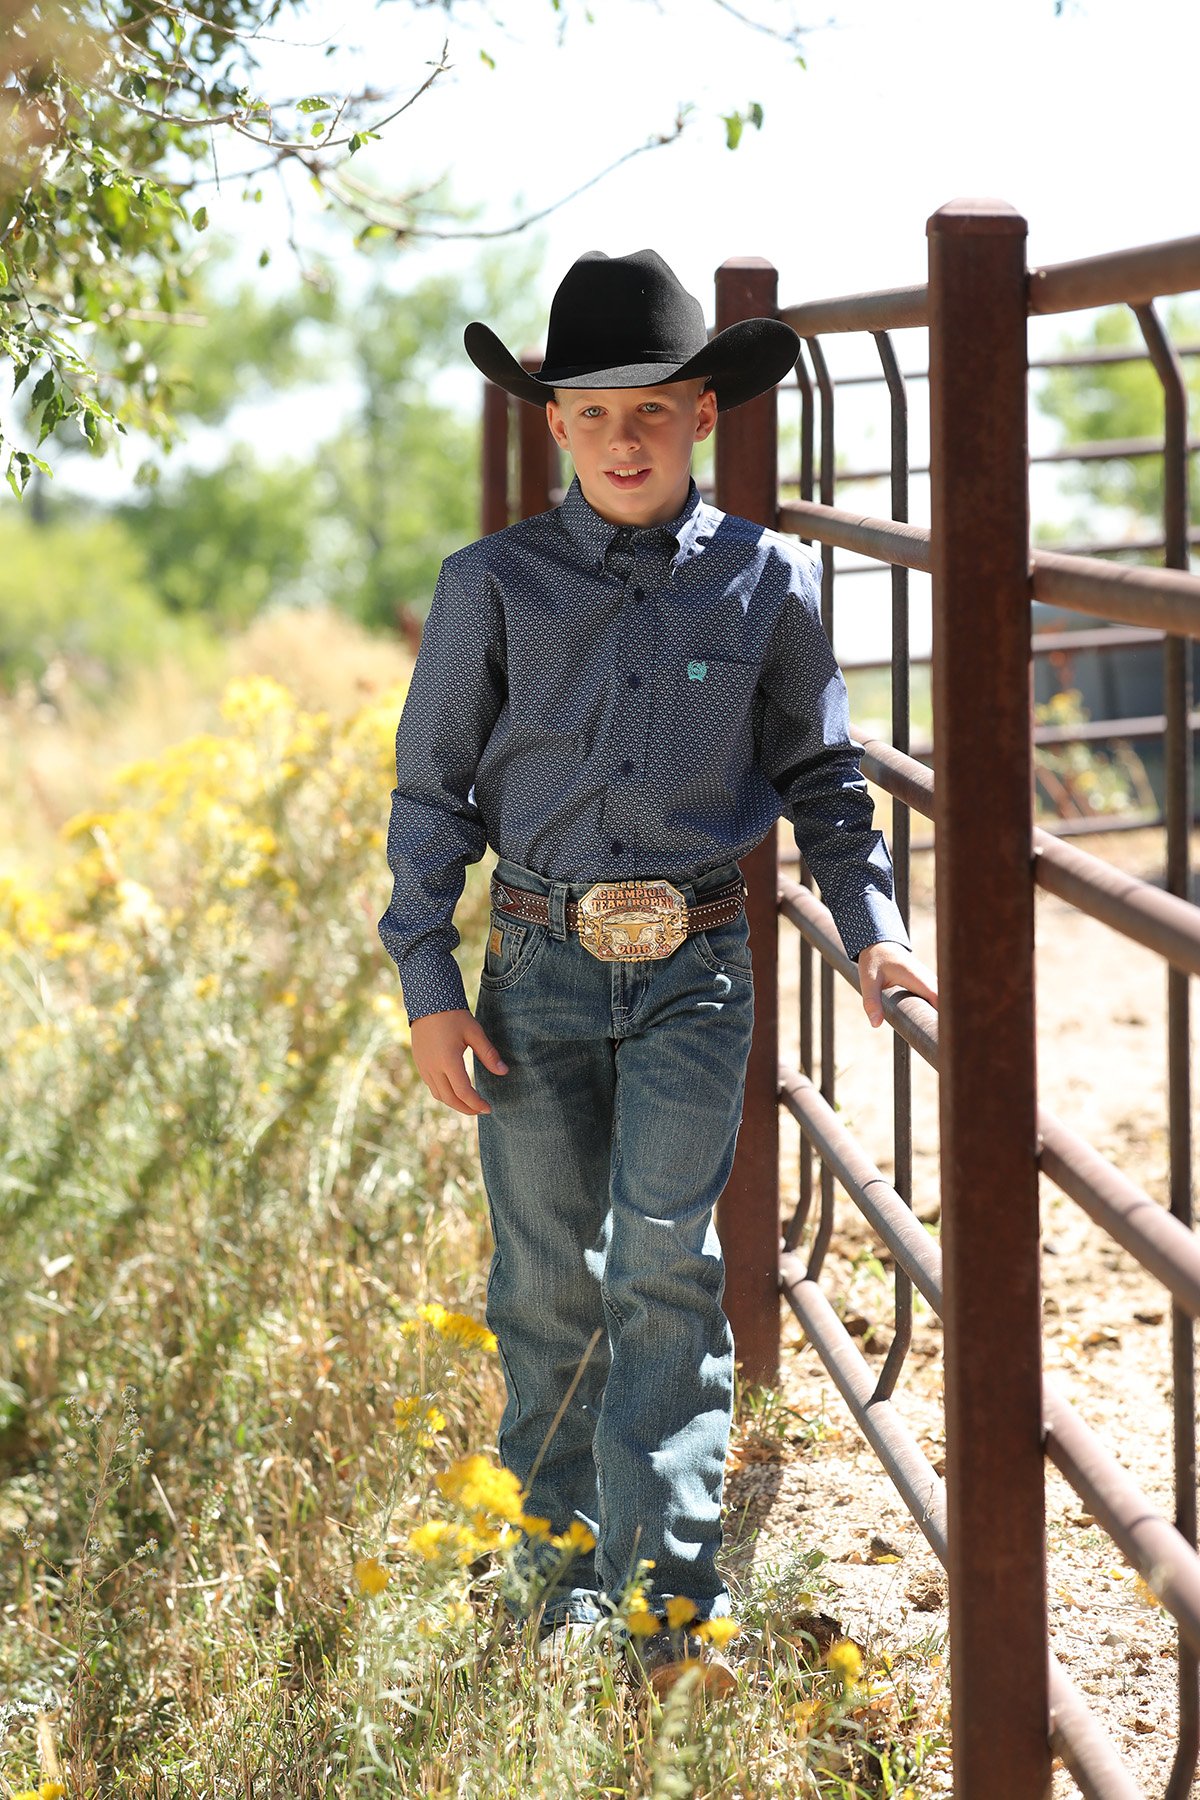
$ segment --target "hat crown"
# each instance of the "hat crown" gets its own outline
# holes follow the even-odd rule
[[[687,292],[661,256],[650,248],[618,258],[597,250],[581,255],[563,277],[551,304],[544,362],[539,373],[542,380],[587,369],[616,368],[626,364],[659,361],[678,365],[705,348],[708,338],[701,303]]]

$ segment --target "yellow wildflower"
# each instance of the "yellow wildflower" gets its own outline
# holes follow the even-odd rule
[[[378,1594],[387,1586],[390,1579],[389,1571],[382,1566],[377,1557],[372,1556],[357,1560],[354,1564],[354,1577],[361,1592],[372,1596]]]
[[[785,1715],[799,1731],[801,1735],[807,1736],[812,1729],[820,1711],[820,1702],[811,1698],[796,1702],[788,1708]]]
[[[418,1315],[432,1326],[446,1340],[460,1347],[469,1348],[482,1348],[491,1352],[497,1348],[497,1338],[487,1327],[465,1314],[448,1310],[438,1302],[426,1302],[417,1307]]]
[[[861,1652],[856,1644],[851,1639],[840,1639],[832,1645],[826,1655],[826,1664],[835,1677],[846,1687],[854,1687],[861,1677],[863,1665]]]
[[[68,842],[86,832],[96,830],[107,831],[118,817],[118,813],[110,810],[87,810],[71,816],[59,827],[59,836],[63,841]]]
[[[626,1622],[628,1631],[635,1637],[649,1636],[660,1629],[661,1620],[649,1607],[645,1595],[639,1592],[634,1595],[630,1602]]]
[[[219,709],[224,718],[235,725],[253,726],[271,717],[296,710],[296,702],[291,693],[271,676],[255,675],[231,680],[226,686]]]
[[[675,1631],[696,1617],[698,1609],[695,1602],[686,1596],[672,1596],[667,1602],[667,1619],[669,1628]]]
[[[196,979],[193,985],[194,995],[200,999],[207,999],[218,991],[220,984],[220,978],[215,972],[211,971]]]
[[[437,1635],[444,1629],[442,1622],[421,1617],[416,1624],[416,1631],[418,1636],[428,1639]]]
[[[727,1616],[719,1616],[697,1624],[694,1628],[693,1635],[712,1644],[719,1649],[728,1644],[732,1639],[740,1634],[741,1627],[738,1622]]]
[[[436,1405],[423,1405],[420,1395],[394,1399],[394,1424],[399,1431],[419,1423],[416,1439],[419,1448],[432,1448],[435,1442],[434,1434],[446,1427],[446,1417]]]
[[[476,1453],[454,1463],[450,1469],[440,1473],[435,1478],[440,1491],[469,1511],[478,1509],[513,1522],[519,1521],[522,1511],[522,1492],[518,1478],[511,1470],[491,1464],[482,1454]]]
[[[554,1536],[552,1541],[555,1546],[561,1548],[568,1548],[578,1552],[588,1551],[594,1547],[597,1540],[591,1530],[581,1520],[572,1520],[565,1533]]]
[[[426,1560],[434,1561],[446,1554],[453,1554],[460,1563],[465,1564],[473,1560],[485,1549],[491,1547],[466,1526],[443,1520],[430,1520],[408,1533],[405,1546]]]
[[[1142,1575],[1138,1574],[1134,1586],[1137,1597],[1143,1606],[1150,1608],[1157,1608],[1161,1606],[1161,1602]]]
[[[522,1512],[517,1522],[531,1537],[540,1538],[548,1538],[550,1533],[551,1520],[536,1515],[532,1515]]]
[[[45,1780],[40,1785],[38,1792],[38,1800],[62,1800],[67,1791],[65,1786],[62,1782],[55,1780]]]

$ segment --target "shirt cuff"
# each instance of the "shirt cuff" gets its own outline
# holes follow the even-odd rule
[[[409,1025],[424,1016],[437,1012],[467,1008],[463,978],[457,961],[450,952],[435,945],[418,945],[398,966]]]
[[[895,901],[875,888],[853,897],[838,896],[833,902],[825,901],[832,914],[848,958],[854,962],[864,948],[881,941],[893,941],[912,951],[912,942],[899,909]]]

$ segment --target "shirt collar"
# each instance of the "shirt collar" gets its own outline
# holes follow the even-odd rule
[[[622,528],[601,516],[585,498],[577,476],[574,476],[558,510],[565,531],[579,552],[595,567],[601,568],[612,540]],[[627,535],[632,549],[640,541],[662,533],[674,542],[673,567],[677,567],[686,555],[695,554],[704,537],[697,535],[704,531],[704,506],[694,478],[690,478],[687,495],[680,510],[673,519],[654,526],[632,528]]]

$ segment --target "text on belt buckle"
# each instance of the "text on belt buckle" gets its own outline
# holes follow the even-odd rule
[[[668,957],[687,937],[687,903],[684,895],[667,880],[597,882],[578,902],[577,923],[581,944],[601,960],[647,960]]]

